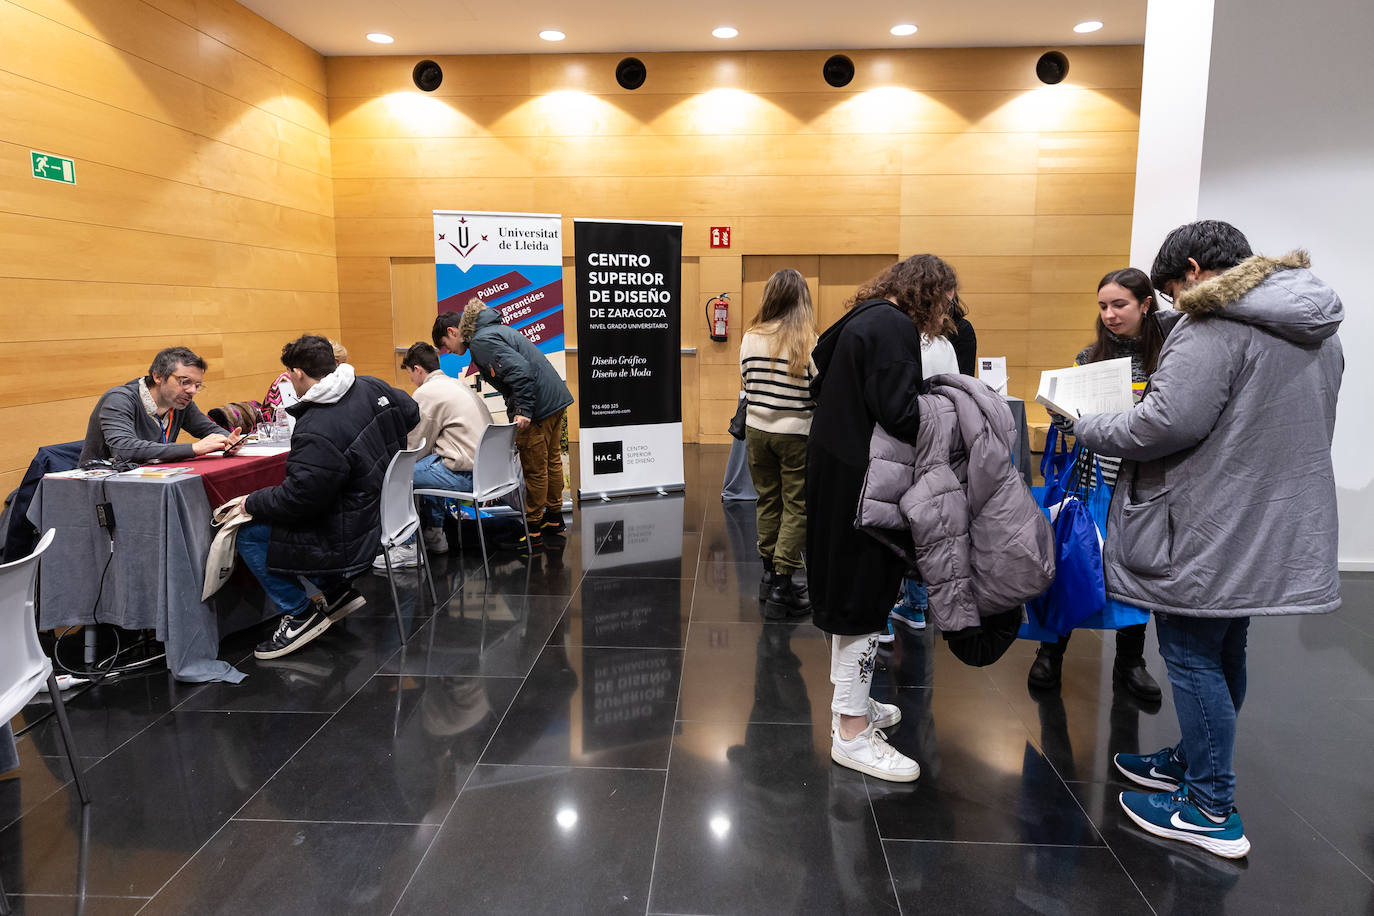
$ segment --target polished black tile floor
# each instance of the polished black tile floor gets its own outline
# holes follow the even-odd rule
[[[1239,863],[1147,837],[1123,820],[1112,753],[1155,749],[1177,738],[1171,703],[1146,709],[1111,686],[1112,636],[1076,634],[1058,695],[1031,696],[1024,682],[1035,646],[1021,642],[989,669],[963,667],[932,632],[902,633],[875,678],[875,693],[904,711],[891,741],[922,764],[920,781],[899,787],[830,764],[828,643],[810,623],[765,623],[758,612],[753,505],[718,501],[725,448],[688,447],[687,494],[584,505],[562,545],[529,563],[499,558],[485,580],[478,557],[449,555],[436,564],[445,601],[436,611],[407,574],[401,591],[407,637],[399,638],[383,577],[364,577],[369,605],[300,653],[268,663],[251,660],[254,632],[229,638],[221,652],[250,675],[240,686],[175,684],[165,672],[111,681],[72,700],[72,721],[95,803],[80,809],[51,719],[20,738],[21,769],[0,782],[0,879],[16,912],[36,914],[827,913],[1374,913],[1374,575],[1345,577],[1346,606],[1333,616],[1255,620],[1250,632],[1249,692],[1238,743],[1238,801],[1254,851]],[[1151,632],[1150,667],[1164,679]],[[48,711],[37,702],[15,724]]]

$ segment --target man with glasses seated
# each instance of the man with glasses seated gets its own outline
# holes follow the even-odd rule
[[[242,443],[242,430],[227,431],[210,420],[193,402],[196,393],[204,389],[205,360],[185,347],[171,347],[162,350],[155,356],[146,376],[113,388],[102,395],[91,415],[79,463],[83,466],[94,460],[141,464],[154,461],[182,460],[219,451],[232,452]],[[195,443],[178,443],[177,439],[183,430],[199,438]]]

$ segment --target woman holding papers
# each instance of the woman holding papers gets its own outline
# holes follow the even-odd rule
[[[1134,401],[1138,403],[1143,396],[1150,376],[1155,370],[1165,338],[1180,316],[1177,312],[1159,311],[1150,278],[1135,267],[1108,272],[1099,283],[1096,339],[1075,357],[1075,366],[1114,359],[1130,357]],[[1114,678],[1123,683],[1132,694],[1147,702],[1158,702],[1161,696],[1160,688],[1146,668],[1143,656],[1146,624],[1124,627],[1117,631]],[[1028,676],[1028,686],[1038,689],[1056,689],[1060,686],[1062,661],[1070,637],[1066,634],[1056,643],[1041,643]],[[1083,465],[1090,474],[1095,461],[1109,487],[1115,484],[1120,465],[1120,458],[1099,455]],[[1051,411],[1051,419],[1062,432],[1071,432],[1071,424]]]

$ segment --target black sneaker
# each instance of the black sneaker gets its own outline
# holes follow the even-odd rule
[[[566,531],[567,527],[561,511],[550,508],[545,510],[541,526],[540,526],[542,534],[561,534]]]
[[[308,609],[296,615],[283,615],[272,637],[258,645],[253,652],[256,659],[273,659],[289,654],[306,645],[330,627],[331,621],[320,602],[313,602]]]
[[[346,583],[324,591],[324,596],[327,608],[325,612],[331,622],[336,622],[356,610],[364,606],[367,602],[365,597],[354,588]]]
[[[531,531],[528,537],[522,535],[515,539],[497,544],[497,550],[510,551],[523,554],[532,554],[542,550],[542,540],[539,531]]]

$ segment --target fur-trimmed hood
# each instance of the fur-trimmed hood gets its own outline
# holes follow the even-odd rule
[[[1297,343],[1317,343],[1336,333],[1344,315],[1343,305],[1332,289],[1316,278],[1309,269],[1310,261],[1306,251],[1297,250],[1279,258],[1255,255],[1221,274],[1199,283],[1182,293],[1175,304],[1178,310],[1192,317],[1216,316],[1256,325]]]

